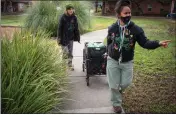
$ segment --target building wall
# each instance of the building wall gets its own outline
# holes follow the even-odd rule
[[[142,8],[143,14],[144,15],[151,15],[155,16],[160,15],[164,16],[170,12],[171,4],[169,4],[163,5],[158,2],[151,0],[143,0],[143,1],[139,3],[140,5],[141,10]],[[106,1],[106,6],[105,6],[107,10],[106,13],[113,14],[115,14],[114,10],[116,2],[117,1],[108,1],[107,3]],[[140,12],[137,8],[136,4],[132,3],[132,13],[135,15],[140,15]],[[148,5],[151,5],[152,8],[151,11],[148,11]],[[164,9],[163,10],[163,11],[160,10]]]
[[[33,3],[29,1],[25,2],[24,1],[18,2],[14,2],[8,1],[7,0],[6,5],[4,1],[1,1],[1,12],[5,12],[4,11],[5,6],[7,9],[7,13],[20,12],[24,12],[26,9],[28,7]]]
[[[158,2],[150,0],[144,0],[146,1],[142,1],[140,4],[141,9],[142,8],[144,16],[145,15],[160,15],[162,13],[161,9],[163,9],[163,12],[168,12],[169,14],[170,10],[170,4],[166,5],[164,5],[164,6]],[[152,9],[151,7],[151,11],[148,10],[148,6],[151,5]]]

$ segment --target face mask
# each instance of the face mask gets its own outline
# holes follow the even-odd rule
[[[121,17],[121,21],[122,20],[124,24],[126,24],[130,21],[131,17],[132,16],[127,16],[125,17]]]

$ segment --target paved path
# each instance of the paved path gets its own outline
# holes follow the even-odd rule
[[[81,36],[81,44],[80,44],[76,42],[74,44],[73,53],[74,55],[73,62],[75,70],[74,71],[70,73],[69,79],[71,83],[69,87],[70,88],[69,91],[70,95],[69,99],[71,100],[66,101],[63,109],[66,110],[62,112],[66,113],[113,113],[112,106],[111,108],[110,96],[107,79],[105,75],[103,76],[92,76],[90,79],[90,87],[86,86],[86,77],[84,72],[82,72],[82,61],[83,63],[82,55],[84,54],[82,54],[84,46],[84,42],[91,41],[98,41],[102,42],[107,35],[107,29],[103,29],[105,30],[100,30],[88,33],[85,34]]]

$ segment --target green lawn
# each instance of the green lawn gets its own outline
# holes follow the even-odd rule
[[[99,17],[92,16],[91,26],[90,31],[100,30],[101,29],[105,29],[117,20],[114,18]]]
[[[143,28],[147,37],[152,40],[162,40],[167,39],[172,41],[167,48],[159,48],[155,50],[149,50],[141,48],[137,43],[135,48],[134,67],[134,77],[132,85],[125,91],[123,105],[127,113],[176,113],[176,84],[175,86],[176,77],[175,73],[176,67],[176,54],[175,25],[176,23],[173,21],[165,19],[153,18],[135,18],[137,17],[131,19],[138,25]],[[106,28],[116,21],[116,18],[97,17],[93,16],[92,19],[92,26],[87,32]],[[2,17],[2,24],[8,24],[16,25],[21,24],[20,17],[16,18],[9,19],[9,17]]]
[[[23,21],[22,21],[24,18],[24,16],[8,15],[4,15],[6,16],[1,16],[1,25],[7,25],[14,26],[18,26],[23,25]]]
[[[111,18],[107,18],[97,17],[92,16],[91,27],[90,29],[85,32],[88,32],[98,30],[106,28],[114,22],[115,22],[116,19]],[[10,25],[14,26],[23,25],[23,22],[24,16],[20,16],[8,15],[4,15],[6,16],[1,16],[1,24],[4,25],[8,25],[12,26]]]
[[[124,106],[126,107],[128,112],[139,113],[176,113],[176,84],[175,86],[176,77],[175,73],[176,67],[176,57],[175,50],[176,46],[175,33],[175,23],[172,22],[164,19],[154,19],[134,18],[134,22],[138,25],[143,28],[145,32],[147,37],[152,40],[163,40],[167,39],[173,41],[169,44],[168,48],[159,48],[155,50],[149,50],[141,48],[137,43],[136,46],[134,61],[134,76],[133,85],[126,91],[125,96],[126,98],[124,102]]]

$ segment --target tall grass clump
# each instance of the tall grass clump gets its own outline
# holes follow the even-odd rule
[[[35,29],[39,27],[48,32],[51,32],[52,33],[51,36],[56,36],[57,34],[57,30],[58,16],[60,13],[61,12],[57,11],[56,6],[54,3],[47,1],[40,1],[36,2],[32,7],[33,8],[28,9],[27,14],[28,14],[24,20],[24,25],[25,27],[34,29],[34,31],[38,31]]]
[[[53,2],[47,1],[40,1],[35,4],[34,4],[32,8],[28,9],[27,14],[28,14],[25,19],[24,22],[25,27],[30,28],[34,28],[36,32],[36,28],[40,27],[46,31],[53,33],[50,35],[56,37],[57,35],[57,31],[59,20],[61,16],[64,12],[65,11],[65,7],[67,4],[71,4],[75,7],[76,15],[78,19],[78,21],[80,33],[82,33],[88,29],[90,22],[89,9],[90,4],[87,4],[90,2],[80,1],[51,1]]]
[[[39,31],[34,34],[29,30],[21,33],[15,33],[11,41],[4,38],[2,40],[2,78],[1,76],[2,82],[2,98],[1,102],[2,106],[2,113],[24,114],[41,113],[46,113],[52,109],[55,105],[61,103],[63,99],[63,95],[66,91],[67,81],[66,76],[67,78],[66,70],[67,70],[65,61],[61,57],[61,52],[59,47],[55,47],[56,43],[48,39],[50,35],[43,31]]]

